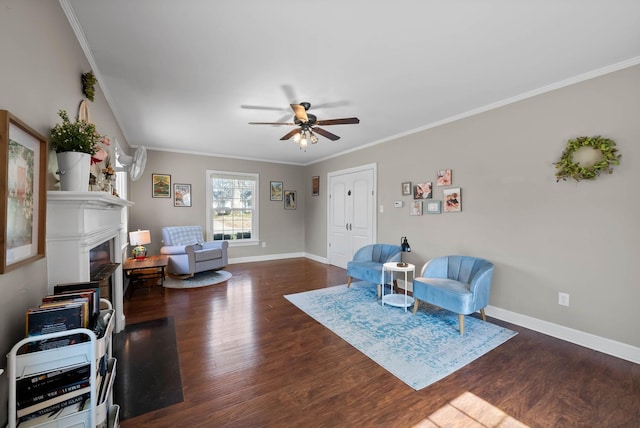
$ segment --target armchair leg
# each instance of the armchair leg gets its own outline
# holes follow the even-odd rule
[[[349,276],[347,286],[347,288],[349,288],[352,282],[352,278],[353,277]]]
[[[417,311],[419,305],[419,301],[416,297],[414,300],[413,310],[413,314],[415,315]]]
[[[463,314],[459,314],[459,326],[460,334],[463,335],[464,333],[464,316]]]
[[[480,309],[480,311],[481,317],[483,321],[486,321],[486,316],[484,308]]]
[[[381,299],[382,295],[381,290],[382,292],[382,284],[377,284],[377,298],[380,299]]]

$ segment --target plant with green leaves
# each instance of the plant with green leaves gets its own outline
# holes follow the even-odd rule
[[[94,102],[95,92],[95,87],[97,80],[94,74],[90,71],[86,73],[83,73],[81,76],[82,90],[84,94],[90,101]]]
[[[613,140],[599,136],[590,137],[583,136],[568,141],[565,149],[562,154],[560,161],[554,163],[557,170],[555,175],[558,181],[572,178],[577,181],[595,179],[601,172],[605,171],[612,175],[614,165],[619,165],[621,156],[616,148],[616,144]],[[585,147],[591,148],[600,152],[601,156],[592,166],[584,166],[574,160],[573,155],[580,149]]]
[[[94,124],[81,120],[71,122],[67,113],[65,110],[59,110],[58,115],[62,118],[62,123],[57,124],[51,129],[50,138],[51,146],[57,153],[66,152],[79,152],[94,155],[98,149],[98,143],[103,142],[106,137],[103,136],[98,133]]]

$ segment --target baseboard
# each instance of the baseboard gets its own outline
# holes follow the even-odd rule
[[[563,340],[620,358],[640,365],[640,348],[570,328],[513,312],[497,307],[491,306],[487,306],[485,312],[489,316],[514,324]]]
[[[228,264],[233,264],[254,262],[267,261],[295,258],[306,257],[306,254],[302,252],[298,253],[288,253],[267,255],[246,257],[232,258],[228,259]]]
[[[640,348],[591,334],[510,311],[490,305],[485,309],[486,315],[541,333],[604,353],[635,363],[640,365]],[[307,253],[287,253],[262,256],[229,259],[229,264],[276,260],[282,259],[304,257],[325,264],[329,263],[326,258]],[[413,287],[409,283],[409,291]]]

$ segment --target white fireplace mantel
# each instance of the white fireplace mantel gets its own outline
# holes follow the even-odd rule
[[[111,298],[115,313],[115,332],[121,331],[125,325],[123,305],[122,251],[126,238],[123,220],[124,209],[134,204],[131,202],[102,192],[48,191],[47,196],[47,222],[46,229],[48,282],[49,292],[53,294],[53,287],[59,283],[90,281],[90,266],[89,253],[92,248],[106,241],[113,240],[112,261],[120,264],[112,276],[113,289]]]

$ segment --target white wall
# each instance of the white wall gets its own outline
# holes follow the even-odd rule
[[[0,0],[0,50],[2,57],[0,64],[0,109],[7,110],[47,138],[50,128],[59,121],[57,110],[64,109],[74,118],[77,114],[78,106],[83,97],[81,90],[80,74],[91,69],[58,2],[42,0]],[[46,258],[0,276],[0,367],[6,368],[6,355],[15,342],[24,337],[25,313],[28,308],[38,305],[47,291]],[[97,87],[95,103],[91,103],[92,116],[100,132],[119,139],[127,147],[124,139],[99,87]],[[6,373],[0,376],[0,425],[6,425],[8,385]],[[55,180],[49,175],[50,187],[54,187]],[[50,167],[55,171],[55,164]]]
[[[306,181],[310,184],[312,176],[319,175],[324,186],[328,172],[374,162],[378,163],[378,204],[384,206],[384,212],[378,214],[378,242],[400,243],[400,236],[407,236],[412,248],[409,260],[419,266],[432,257],[454,253],[480,256],[493,261],[496,267],[490,304],[505,310],[637,347],[640,343],[635,312],[640,293],[637,281],[636,264],[640,258],[640,241],[638,185],[640,181],[640,145],[640,66],[634,66],[480,114],[308,167]],[[604,175],[593,181],[556,183],[553,163],[559,159],[568,139],[584,135],[601,135],[617,142],[622,158],[613,175]],[[435,181],[437,169],[453,169],[453,187],[462,187],[463,212],[415,217],[409,215],[408,202],[412,199],[401,195],[401,182]],[[306,252],[326,257],[326,192],[321,188],[322,197],[307,196]],[[558,306],[559,291],[570,293],[570,307]],[[434,198],[442,200],[442,188],[434,186]],[[394,200],[404,200],[405,208],[393,208]]]

